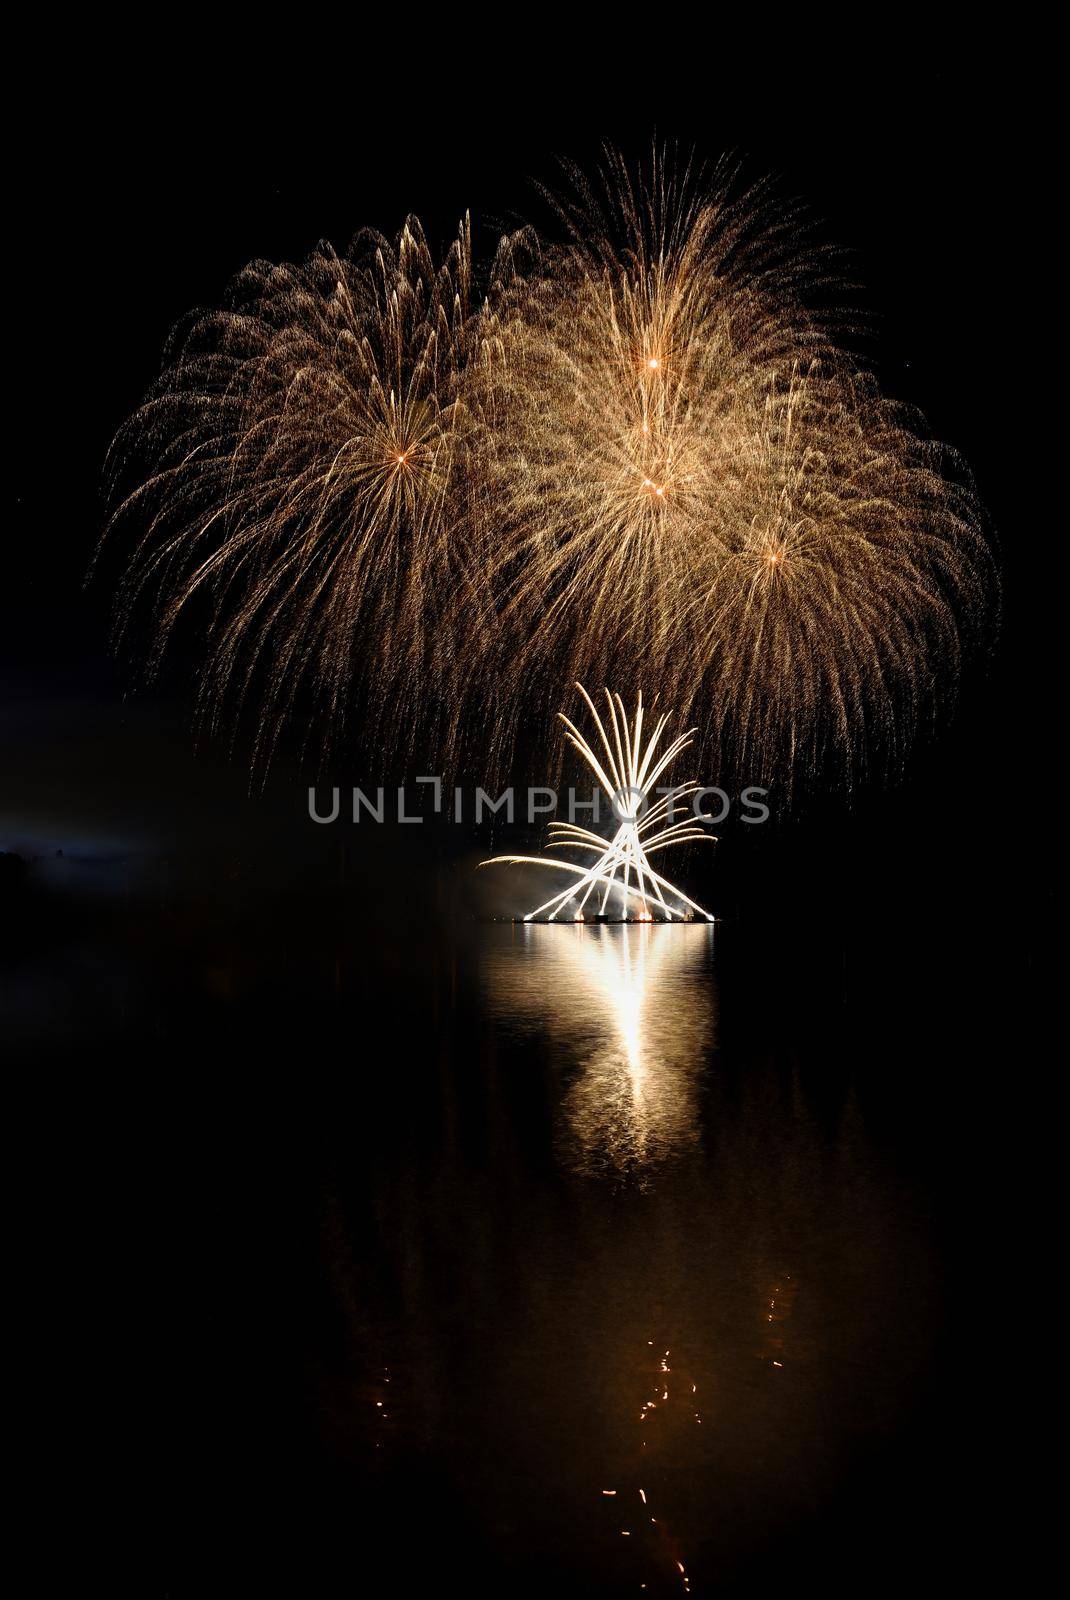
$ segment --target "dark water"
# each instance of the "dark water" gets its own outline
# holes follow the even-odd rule
[[[439,1057],[437,1136],[424,1147],[377,1152],[366,1202],[377,1208],[374,1232],[352,1245],[360,1202],[338,1199],[339,1285],[376,1265],[368,1341],[379,1353],[361,1413],[345,1415],[347,1440],[362,1436],[382,1457],[381,1476],[405,1475],[412,1452],[424,1452],[463,1497],[462,1526],[478,1518],[484,1560],[516,1582],[534,1567],[587,1591],[697,1592],[769,1554],[769,1541],[834,1499],[859,1443],[886,1435],[912,1398],[939,1320],[931,1247],[915,1198],[874,1148],[850,1089],[829,1106],[807,1092],[789,1055],[735,1064],[720,1046],[715,936],[707,927],[485,929],[473,952],[481,1039],[478,1105],[457,1096],[452,1051]]]
[[[712,1594],[778,1594],[797,1577],[835,1594],[899,1592],[919,1564],[951,1584],[991,1487],[995,1399],[981,1403],[1001,1342],[1001,1301],[1015,1294],[1006,1257],[993,1293],[993,1222],[1005,1204],[991,1137],[998,1108],[1006,1157],[1015,1102],[987,1087],[1008,1001],[992,929],[903,916],[844,931],[826,917],[674,927],[479,926],[447,899],[424,919],[371,917],[354,893],[171,889],[162,870],[124,897],[40,900],[4,990],[8,1020],[35,1057],[15,1123],[28,1154],[33,1294],[57,1305],[41,1341],[47,1427],[86,1510],[85,1549],[106,1545],[116,1587],[149,1594]]]
[[[787,1061],[767,1058],[740,1075],[720,1055],[714,932],[705,927],[486,929],[476,951],[479,1004],[488,1020],[478,1136],[443,1082],[441,1147],[398,1161],[392,1150],[375,1185],[382,1206],[374,1249],[389,1279],[393,1318],[374,1333],[385,1359],[374,1380],[373,1448],[385,1454],[384,1474],[399,1470],[409,1448],[425,1448],[465,1487],[469,1510],[481,1518],[490,1560],[517,1575],[542,1565],[590,1591],[696,1592],[767,1550],[769,1536],[821,1508],[849,1468],[856,1441],[887,1433],[910,1398],[938,1317],[930,1246],[915,1206],[872,1146],[852,1095],[823,1115]]]

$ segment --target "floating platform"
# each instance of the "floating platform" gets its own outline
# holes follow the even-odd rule
[[[691,914],[669,918],[657,916],[643,917],[627,917],[598,914],[580,919],[564,915],[553,918],[547,917],[483,917],[476,919],[482,923],[518,926],[545,926],[566,927],[602,925],[667,926],[690,925],[712,925],[714,919],[699,918]]]

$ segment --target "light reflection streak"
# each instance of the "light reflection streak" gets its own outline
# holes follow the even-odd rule
[[[581,1066],[564,1099],[570,1164],[579,1169],[643,1174],[654,1165],[697,1144],[697,1089],[714,1030],[713,998],[706,972],[712,956],[713,927],[697,923],[677,925],[576,925],[562,929],[531,923],[518,930],[516,942],[488,957],[485,974],[494,1008],[515,1023],[543,1025]]]
[[[678,1459],[682,1443],[680,1428],[690,1423],[701,1424],[701,1417],[686,1406],[670,1406],[670,1392],[665,1378],[674,1370],[668,1359],[673,1351],[667,1347],[657,1360],[651,1379],[652,1396],[644,1402],[637,1418],[642,1427],[633,1437],[637,1446],[629,1471],[637,1481],[625,1493],[629,1499],[635,1493],[644,1510],[644,1526],[640,1529],[636,1557],[640,1571],[647,1576],[638,1586],[645,1590],[652,1580],[661,1591],[667,1578],[678,1584],[684,1594],[691,1594],[691,1584],[680,1540],[672,1531],[662,1510],[661,1502],[667,1493],[671,1496],[671,1473],[667,1475],[665,1469],[668,1464]],[[689,1388],[692,1398],[697,1392],[697,1383],[692,1381]],[[646,1484],[657,1485],[648,1496]],[[648,1349],[654,1345],[654,1340],[646,1340]],[[617,1496],[618,1490],[601,1492]],[[654,1515],[655,1504],[662,1515]],[[648,1442],[654,1449],[648,1454]]]

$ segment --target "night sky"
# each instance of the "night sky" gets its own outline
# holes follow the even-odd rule
[[[1050,207],[1030,75],[1005,45],[870,40],[851,55],[785,49],[770,67],[764,38],[676,41],[671,62],[638,30],[617,49],[569,41],[539,51],[537,14],[509,50],[444,48],[426,21],[409,12],[350,55],[324,14],[316,69],[297,67],[284,34],[224,60],[199,36],[122,68],[103,38],[86,47],[93,62],[41,75],[35,129],[16,163],[7,332],[15,347],[0,640],[0,726],[3,730],[2,850],[91,858],[102,878],[166,897],[170,871],[222,917],[254,916],[258,895],[289,894],[306,868],[317,885],[355,871],[375,894],[383,864],[360,853],[310,862],[303,773],[285,761],[264,795],[250,795],[241,755],[192,741],[188,661],[175,660],[151,695],[112,657],[108,636],[114,561],[85,584],[103,519],[102,466],[111,437],[157,374],[166,334],[190,307],[211,304],[248,259],[299,260],[322,236],[341,246],[364,224],[394,234],[411,211],[441,243],[470,208],[478,253],[487,256],[499,231],[537,208],[533,180],[553,181],[556,154],[591,163],[605,138],[640,156],[655,136],[710,158],[734,150],[754,177],[771,171],[820,218],[821,235],[846,247],[870,330],[863,347],[886,389],[914,404],[971,465],[997,541],[1005,591],[1000,640],[967,674],[955,723],[917,756],[902,788],[861,798],[849,817],[832,801],[756,840],[730,839],[711,876],[717,908],[778,948],[803,912],[835,939],[865,1009],[884,961],[900,962],[919,1038],[947,983],[957,986],[959,1034],[942,1015],[935,1035],[958,1044],[952,1080],[935,1088],[918,1066],[917,1105],[935,1131],[914,1154],[926,1175],[940,1169],[940,1227],[956,1235],[951,1276],[978,1300],[955,1418],[992,1406],[1002,1428],[1011,1404],[992,1364],[1018,1367],[1027,1354],[1020,1319],[1043,1321],[1025,1177],[1038,1158],[1031,1110],[1005,1102],[1004,1075],[1040,1070],[1054,900],[1048,851],[1060,825],[1052,752],[1059,514],[1052,510],[1038,375],[1058,330],[1055,270],[1042,221]],[[178,1044],[147,1027],[109,1060],[110,1038],[69,1019],[47,912],[5,922],[3,955],[17,972],[31,946],[52,976],[14,992],[19,1069],[15,1136],[30,1155],[16,1188],[33,1346],[45,1352],[44,1371],[28,1360],[33,1475],[79,1480],[47,1491],[55,1528],[80,1527],[92,1574],[107,1547],[90,1482],[100,1469],[115,1492],[105,1515],[121,1523],[127,1504],[150,1531],[110,1592],[214,1594],[210,1584],[168,1586],[152,1540],[182,1536],[131,1478],[132,1460],[157,1474],[162,1502],[197,1461],[189,1446],[169,1478],[152,1427],[134,1426],[133,1388],[157,1384],[158,1370],[137,1346],[149,1321],[172,1314],[160,1275],[142,1264],[167,1239],[211,1233],[206,1201],[157,1202],[155,1222],[129,1223],[161,1147],[167,1172],[180,1170],[168,1107],[140,1078],[158,1055],[175,1085]],[[233,1020],[203,1035],[199,1074],[217,1060],[246,1068],[253,1047]],[[185,1149],[195,1127],[239,1124],[231,1090],[175,1113]],[[88,994],[101,934],[92,914],[72,913]],[[76,1341],[93,1359],[76,1388],[105,1384],[114,1397],[74,1395],[65,1370],[82,1359]],[[422,840],[407,885],[415,910],[436,844]],[[302,1000],[295,989],[280,1038],[300,1050]],[[948,1511],[961,1539],[980,1539],[967,1505]],[[431,1003],[415,997],[414,1027],[428,1032]],[[389,1047],[371,1029],[359,1048],[378,1059]],[[410,32],[418,42],[419,68],[398,57]],[[94,1328],[82,1342],[70,1330],[87,1314]]]

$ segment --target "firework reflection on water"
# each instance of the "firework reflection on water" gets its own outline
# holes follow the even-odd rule
[[[699,1076],[714,1034],[714,1008],[709,975],[715,933],[711,924],[518,926],[512,944],[489,951],[483,971],[493,1011],[526,1026],[544,1026],[555,1041],[564,1045],[580,1068],[564,1099],[564,1154],[577,1170],[640,1174],[691,1147],[697,1141],[696,1104]]]

